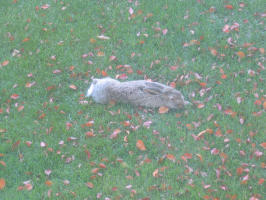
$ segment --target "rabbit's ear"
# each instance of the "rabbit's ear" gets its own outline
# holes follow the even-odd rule
[[[145,84],[145,88],[143,90],[153,95],[159,95],[163,94],[163,91],[164,87],[157,83],[153,82],[146,82]]]

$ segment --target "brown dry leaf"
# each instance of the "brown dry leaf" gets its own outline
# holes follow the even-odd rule
[[[239,57],[241,59],[245,57],[245,53],[241,51],[238,51],[237,54]]]
[[[24,38],[22,42],[27,42],[31,39],[29,38],[25,38],[25,40]]]
[[[231,10],[233,9],[233,6],[231,5],[225,5],[225,8]]]
[[[74,85],[72,84],[68,87],[74,90],[76,90],[78,88]]]
[[[53,183],[51,182],[53,181],[48,180],[44,183],[49,187],[51,187]]]
[[[152,174],[154,177],[158,177],[158,175],[159,169],[157,167],[157,170],[156,168]]]
[[[263,106],[264,110],[266,110],[266,101],[264,101]]]
[[[10,61],[6,60],[2,62],[1,66],[5,66],[9,64],[9,62]]]
[[[97,57],[98,55],[100,57],[105,55],[104,52],[100,51],[98,51],[97,53]]]
[[[265,149],[266,149],[266,142],[264,142],[260,144],[261,147]]]
[[[96,40],[94,38],[90,38],[89,42],[90,40],[90,44],[91,42],[92,44],[96,43]]]
[[[211,47],[208,48],[211,53],[213,56],[217,56],[218,53],[217,50]]]
[[[92,189],[94,187],[93,183],[89,182],[86,183],[87,187]]]
[[[24,106],[22,105],[20,106],[19,106],[17,110],[18,110],[18,112],[22,111],[24,108]]]
[[[172,161],[176,160],[175,159],[175,156],[172,154],[168,154],[167,153],[166,158]]]
[[[259,48],[260,53],[262,54],[266,53],[265,52],[264,48]]]
[[[26,88],[30,88],[34,85],[35,85],[36,82],[35,81],[31,83],[27,82],[25,86]]]
[[[15,100],[19,98],[19,95],[17,94],[13,94],[10,96],[12,100],[13,98]]]
[[[197,105],[197,108],[201,109],[202,108],[205,106],[203,103],[201,103]]]
[[[111,55],[109,58],[109,61],[112,61],[116,59],[116,56]]]
[[[136,144],[136,146],[139,150],[144,151],[146,150],[146,148],[142,140],[138,140]]]
[[[161,106],[158,111],[160,114],[163,114],[168,112],[169,110],[169,108],[164,106]]]
[[[106,73],[103,69],[101,72],[102,76],[106,77],[107,75],[108,77],[107,71]]]
[[[221,77],[221,79],[226,79],[227,77],[227,75],[226,74],[222,74]]]
[[[0,164],[5,167],[6,167],[6,163],[4,161],[0,161]]]
[[[1,178],[0,179],[0,190],[2,190],[5,186],[6,184],[5,179]]]
[[[117,138],[119,133],[121,133],[121,130],[118,128],[117,130],[116,128],[110,136],[110,139],[114,139]]]

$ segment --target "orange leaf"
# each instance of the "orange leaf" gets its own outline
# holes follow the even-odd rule
[[[158,167],[157,170],[156,168],[152,174],[154,177],[158,177],[158,171],[159,173]]]
[[[197,108],[201,109],[202,108],[205,106],[203,103],[201,103],[197,105]]]
[[[236,170],[237,174],[237,175],[241,175],[243,173],[243,169],[244,168],[241,167],[237,168],[237,172]]]
[[[24,108],[24,106],[22,105],[20,106],[19,106],[17,110],[18,110],[18,112],[22,111]]]
[[[239,57],[240,59],[241,57],[241,59],[245,57],[245,53],[241,51],[238,51],[237,54]]]
[[[95,42],[96,44],[96,40],[94,38],[90,38],[90,43],[94,44]]]
[[[74,90],[76,90],[78,88],[74,85],[72,84],[68,87]]]
[[[103,69],[101,72],[102,76],[108,76],[107,71],[106,73]]]
[[[42,113],[39,117],[39,119],[42,119],[46,116],[45,113]]]
[[[227,77],[227,75],[226,74],[222,74],[221,77],[221,79],[226,79]]]
[[[264,179],[262,178],[260,178],[258,182],[259,185],[262,185],[264,183]]]
[[[158,111],[160,114],[163,114],[168,112],[169,110],[169,108],[164,106],[161,106]]]
[[[5,167],[6,167],[6,163],[4,161],[0,161],[0,164]]]
[[[264,110],[266,110],[266,101],[264,101],[263,106]]]
[[[10,61],[7,60],[3,61],[1,65],[4,66],[8,65],[10,63],[8,62]]]
[[[17,94],[13,94],[10,96],[12,97],[10,98],[15,100],[19,98],[19,95]]]
[[[44,183],[49,187],[52,186],[53,182],[52,184],[52,181],[48,180]]]
[[[2,190],[5,186],[6,182],[5,184],[5,179],[1,178],[0,179],[0,190]]]
[[[201,154],[196,154],[196,155],[200,160],[202,163],[203,159],[202,157]]]
[[[231,5],[225,5],[225,8],[231,10],[233,9],[233,6]]]
[[[87,187],[88,187],[92,189],[94,187],[93,183],[89,182],[86,183]]]
[[[146,148],[142,140],[138,140],[136,144],[136,145],[139,150],[144,151],[146,150]]]
[[[218,52],[217,54],[217,50],[211,47],[208,48],[211,53],[213,56],[217,56]]]
[[[190,153],[185,153],[184,155],[187,159],[191,159],[192,158],[192,154]]]
[[[175,160],[175,156],[172,154],[168,154],[167,153],[166,158],[173,161]]]
[[[110,136],[111,139],[113,139],[117,138],[119,133],[121,133],[121,130],[118,128],[117,130],[116,128]]]
[[[105,55],[104,52],[100,51],[97,53],[97,56],[104,56]]]
[[[266,142],[264,142],[259,145],[265,149],[266,149]]]
[[[22,42],[28,42],[30,39],[29,38],[25,38]]]

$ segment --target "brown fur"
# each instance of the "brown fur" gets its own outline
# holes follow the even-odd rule
[[[171,87],[155,82],[150,82],[143,80],[120,82],[114,79],[108,78],[103,79],[94,79],[88,92],[87,96],[91,96],[97,103],[105,104],[111,101],[113,101],[132,104],[137,106],[154,107],[159,107],[164,106],[175,109],[182,108],[190,102],[185,101],[183,95],[177,90]]]

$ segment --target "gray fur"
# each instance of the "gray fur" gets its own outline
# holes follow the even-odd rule
[[[175,109],[182,108],[190,102],[185,101],[183,95],[177,90],[171,87],[162,84],[157,82],[150,82],[143,80],[121,82],[117,80],[109,78],[104,78],[102,79],[93,79],[91,86],[88,90],[87,97],[92,96],[93,100],[98,103],[105,104],[109,103],[111,101],[126,103],[132,104],[137,106],[154,107],[158,107],[165,106],[169,108]]]

